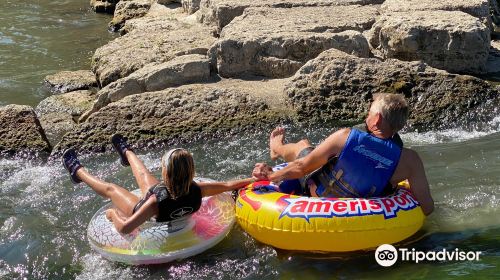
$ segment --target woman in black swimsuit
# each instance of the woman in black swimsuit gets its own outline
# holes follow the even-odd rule
[[[142,193],[141,199],[124,188],[115,184],[103,181],[89,173],[80,163],[73,149],[66,150],[63,155],[63,164],[70,173],[73,183],[85,182],[98,194],[111,200],[115,208],[108,210],[106,216],[115,226],[118,232],[125,234],[129,233],[154,216],[157,222],[166,222],[173,221],[194,213],[200,208],[203,197],[241,188],[255,181],[253,178],[223,182],[194,182],[194,165],[192,155],[184,149],[173,149],[164,154],[161,161],[162,169],[162,182],[154,177],[135,154],[121,135],[115,135],[112,139],[113,146],[121,157],[121,165],[130,166]]]

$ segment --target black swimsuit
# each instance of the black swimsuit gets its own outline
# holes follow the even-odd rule
[[[161,183],[151,187],[146,194],[136,205],[133,210],[133,214],[148,200],[151,195],[155,195],[156,196],[159,212],[156,218],[156,222],[167,222],[179,219],[194,213],[200,208],[202,200],[201,188],[194,182],[190,185],[189,193],[176,199],[173,199],[165,185]]]

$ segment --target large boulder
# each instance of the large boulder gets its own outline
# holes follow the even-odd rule
[[[113,18],[109,24],[110,29],[113,31],[118,31],[123,25],[126,21],[135,18],[144,17],[142,16],[146,15],[150,8],[153,0],[121,0],[116,6]]]
[[[84,122],[79,124],[75,130],[65,135],[61,142],[54,149],[54,153],[59,153],[69,147],[77,147],[81,150],[102,151],[110,148],[109,139],[113,134],[119,132],[125,135],[139,146],[154,143],[162,143],[182,140],[186,141],[219,136],[224,133],[236,130],[253,129],[258,126],[273,125],[291,114],[288,108],[282,105],[285,103],[283,91],[285,80],[254,81],[224,80],[217,83],[187,85],[162,91],[132,95],[110,104],[93,114]]]
[[[387,14],[394,12],[407,12],[411,13],[417,11],[461,11],[479,19],[490,27],[491,22],[490,11],[490,6],[487,0],[443,0],[439,1],[431,0],[386,0],[381,7],[381,11]]]
[[[384,0],[202,0],[198,0],[200,12],[198,18],[199,22],[216,26],[218,33],[235,18],[243,14],[244,10],[248,8],[263,7],[283,8],[298,7],[307,7],[338,6],[380,4],[384,2]]]
[[[381,16],[373,26],[369,36],[369,41],[375,53],[385,59],[390,58],[395,58],[400,60],[411,61],[421,60],[434,67],[457,73],[469,72],[474,73],[483,71],[487,59],[490,46],[490,32],[488,27],[477,18],[460,11],[416,11],[412,12],[395,12]]]
[[[128,33],[110,42],[97,50],[92,58],[92,71],[95,73],[100,84],[103,87],[121,78],[125,77],[148,64],[153,63],[161,63],[169,61],[179,56],[190,54],[197,54],[206,55],[209,48],[214,42],[215,38],[210,35],[210,30],[206,27],[199,24],[192,24],[172,18],[162,16],[146,17],[127,21],[124,27]]]
[[[328,7],[267,8],[252,8],[246,9],[243,15],[237,18],[224,28],[219,39],[210,51],[210,55],[217,64],[219,74],[224,77],[237,77],[249,74],[275,78],[290,77],[307,61],[314,58],[326,49],[337,48],[361,57],[368,57],[370,54],[368,42],[361,32],[370,28],[375,21],[377,14],[376,8],[372,6],[332,6]]]
[[[51,146],[55,146],[61,139],[63,135],[72,130],[76,127],[76,121],[84,112],[89,110],[91,107],[95,98],[95,93],[87,90],[82,90],[63,94],[51,96],[41,101],[36,107],[35,111],[39,119],[40,123]]]
[[[32,107],[23,105],[9,105],[0,107],[0,123],[2,124],[0,127],[0,154],[7,155],[22,153],[50,152],[51,148],[46,138],[43,130]]]
[[[340,124],[350,124],[362,121],[366,113],[373,94],[383,92],[404,94],[410,103],[410,112],[409,128],[420,131],[433,130],[457,127],[466,128],[472,128],[490,120],[498,113],[496,109],[500,103],[500,95],[498,90],[483,80],[470,76],[453,74],[430,67],[421,62],[407,62],[390,59],[384,61],[374,58],[358,58],[340,51],[332,49],[325,52],[302,67],[287,86],[286,91],[292,106],[297,113],[300,121],[309,122],[332,122]]]
[[[210,77],[210,61],[206,56],[200,55],[185,55],[173,59],[167,62],[159,64],[149,64],[139,70],[128,76],[112,83],[108,85],[98,92],[98,97],[91,110],[85,113],[79,121],[84,121],[91,114],[97,111],[111,102],[115,102],[129,95],[146,92],[163,90],[169,87],[177,86],[192,83],[208,81]]]
[[[95,76],[91,71],[87,70],[80,70],[76,71],[64,71],[51,75],[46,76],[44,80],[44,85],[50,92],[59,94],[73,91],[78,90],[89,89],[97,86],[97,82]]]

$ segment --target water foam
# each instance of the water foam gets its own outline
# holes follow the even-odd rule
[[[469,130],[463,129],[449,129],[438,131],[433,131],[421,133],[417,132],[402,133],[401,136],[405,143],[421,145],[430,144],[444,143],[463,142],[468,140],[475,139],[487,136],[495,133],[500,132],[500,115],[499,115],[486,124],[483,129],[473,129]]]

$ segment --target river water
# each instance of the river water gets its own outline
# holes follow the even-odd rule
[[[45,163],[41,160],[11,159],[0,159],[0,279],[229,279],[239,278],[254,279],[304,279],[331,278],[354,279],[401,279],[455,278],[466,279],[499,279],[500,268],[500,116],[479,131],[452,130],[439,132],[402,134],[405,145],[418,151],[423,159],[437,209],[426,221],[423,228],[406,247],[421,250],[457,249],[468,251],[483,251],[479,261],[465,262],[430,262],[418,263],[400,262],[390,268],[382,268],[375,262],[373,253],[329,254],[289,252],[275,249],[257,242],[235,225],[229,236],[213,248],[197,256],[169,264],[133,267],[107,261],[91,250],[86,238],[86,227],[92,216],[106,202],[82,184],[73,186],[59,161]],[[105,32],[108,17],[93,14],[87,10],[87,1],[6,1],[0,12],[0,57],[1,103],[35,104],[43,97],[36,89],[44,75],[63,69],[88,69],[88,59],[97,41],[105,41],[112,37]],[[269,161],[267,145],[268,135],[267,131],[256,131],[251,134],[184,145],[194,154],[198,176],[222,180],[248,175],[255,161]],[[120,167],[117,155],[90,155],[81,155],[81,162],[93,173],[106,180],[120,184],[130,189],[137,189],[129,168]],[[287,140],[292,141],[307,137],[317,144],[332,131],[334,127],[309,127],[287,126]],[[165,148],[137,151],[148,167],[159,175],[159,158]],[[10,43],[9,30],[21,30],[28,43]],[[39,27],[44,24],[54,27],[41,35]],[[22,57],[37,53],[46,55],[33,60]],[[63,40],[62,33],[71,33],[73,39]],[[58,17],[67,23],[59,25]]]
[[[88,0],[1,0],[0,15],[0,105],[13,103],[18,104],[35,105],[49,95],[41,86],[44,77],[64,70],[80,70],[90,69],[90,59],[96,48],[104,44],[115,36],[106,30],[107,23],[111,16],[95,14],[90,8]]]

